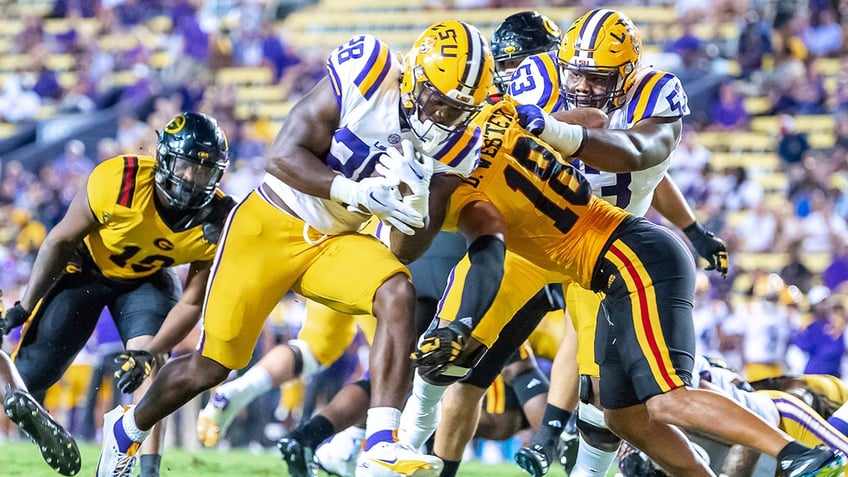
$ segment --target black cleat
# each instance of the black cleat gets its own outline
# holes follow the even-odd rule
[[[309,447],[303,446],[300,441],[290,435],[282,438],[277,442],[277,446],[281,453],[283,459],[286,463],[291,477],[317,477],[317,467],[314,462],[313,457],[314,450]]]
[[[846,456],[840,452],[832,450],[823,446],[818,446],[802,453],[790,459],[780,460],[777,464],[777,468],[775,474],[776,477],[841,477],[845,475],[846,465]]]
[[[47,412],[28,392],[8,387],[4,402],[5,413],[39,448],[45,462],[58,472],[67,476],[72,476],[78,473],[81,467],[81,459],[78,447],[72,436],[50,416]]]
[[[560,462],[567,474],[571,474],[576,462],[579,444],[579,440],[576,434],[574,435],[569,435],[569,439],[563,440],[563,444],[560,448],[559,456]],[[567,436],[563,433],[563,437]]]
[[[529,446],[523,447],[516,453],[515,460],[518,466],[534,477],[539,477],[543,476],[549,471],[551,462],[554,456],[558,456],[561,441],[558,437],[555,441],[548,442],[544,445],[539,443],[534,443]]]

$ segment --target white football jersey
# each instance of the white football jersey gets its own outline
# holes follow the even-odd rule
[[[680,118],[689,114],[688,99],[678,78],[673,74],[648,67],[638,72],[622,106],[610,113],[609,129],[628,129],[641,120],[650,117],[667,117]],[[670,158],[648,169],[626,173],[616,173],[602,172],[585,165],[577,157],[574,162],[583,172],[592,185],[594,194],[610,203],[639,216],[643,216],[650,207],[655,188],[669,168]],[[567,105],[560,97],[560,71],[557,65],[555,52],[527,57],[513,73],[509,93],[520,102],[527,104],[536,104],[550,113],[566,109]]]
[[[334,134],[330,149],[324,160],[328,167],[344,176],[357,181],[372,175],[379,157],[388,147],[399,144],[404,133],[401,129],[400,88],[401,67],[400,62],[385,43],[370,35],[359,35],[334,50],[327,59],[327,69],[340,110],[340,122]],[[370,215],[351,211],[340,203],[301,192],[267,173],[264,180],[296,214],[313,228],[324,234],[334,234],[359,230]],[[433,158],[436,162],[434,173],[450,173],[468,176],[478,163],[481,140],[478,130],[458,131],[448,138]]]

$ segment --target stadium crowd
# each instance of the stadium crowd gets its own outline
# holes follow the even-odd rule
[[[699,270],[696,283],[695,328],[699,353],[723,360],[749,381],[781,375],[828,374],[839,377],[847,373],[848,277],[848,5],[839,1],[711,2],[673,2],[682,34],[654,45],[644,59],[678,76],[689,94],[692,115],[685,119],[681,142],[674,151],[669,171],[702,224],[726,242],[730,263],[727,277]],[[94,151],[75,138],[66,140],[62,154],[33,163],[3,160],[0,181],[0,288],[8,305],[22,298],[38,250],[95,167],[115,155],[133,152],[154,156],[158,129],[183,111],[200,111],[214,117],[229,139],[230,165],[219,186],[239,201],[263,180],[266,153],[278,129],[278,119],[242,105],[237,84],[223,81],[220,73],[234,67],[261,67],[270,71],[269,85],[279,90],[277,98],[294,104],[325,75],[326,50],[298,50],[287,42],[276,2],[223,2],[184,0],[173,2],[55,1],[48,10],[23,16],[9,54],[27,56],[28,62],[4,77],[0,101],[0,117],[5,124],[27,124],[58,114],[84,114],[119,107],[116,135],[100,138]],[[367,366],[367,348],[360,336],[337,364],[315,376],[275,390],[247,408],[219,445],[268,446],[330,400],[343,383],[359,380]],[[113,358],[123,350],[109,313],[104,310],[94,335],[67,374],[46,394],[45,407],[78,439],[99,440],[102,414],[122,398],[112,385]],[[305,312],[302,298],[288,293],[272,313],[251,363],[273,346],[296,336]],[[422,2],[422,8],[520,8],[577,7],[578,12],[603,6],[626,9],[641,2],[552,2]],[[168,443],[190,447],[198,446],[194,425],[206,394],[183,409]],[[703,34],[695,25],[738,21],[738,36],[730,39]],[[486,458],[507,460],[530,436],[524,432],[504,454],[487,446]],[[0,437],[14,438],[18,431],[0,414]],[[3,349],[11,353],[21,335],[18,328],[3,339]],[[639,25],[646,43],[663,24]],[[73,57],[73,70],[57,68],[55,57]],[[67,29],[46,30],[50,19],[67,19]],[[758,118],[775,119],[765,132],[754,127]],[[174,353],[190,353],[192,334]],[[670,224],[653,210],[646,215],[654,223]],[[554,18],[563,29],[574,19]],[[746,139],[757,136],[759,144],[745,145]],[[828,119],[809,127],[811,117]]]

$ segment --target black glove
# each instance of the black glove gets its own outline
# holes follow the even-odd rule
[[[468,341],[471,331],[469,327],[456,320],[447,327],[431,329],[426,332],[422,338],[417,349],[410,355],[416,366],[441,368],[453,362],[458,356]]]
[[[119,365],[119,370],[115,372],[114,377],[117,381],[118,386],[122,393],[132,393],[142,384],[143,380],[149,376],[153,368],[156,364],[156,359],[151,353],[141,350],[127,350],[114,359],[115,364]]]
[[[706,229],[696,221],[693,224],[683,229],[683,231],[699,255],[707,260],[709,264],[704,270],[716,270],[725,278],[727,274],[729,264],[728,255],[725,242]]]
[[[13,307],[7,310],[0,320],[0,331],[4,335],[8,335],[11,331],[13,329],[23,324],[28,320],[30,313],[25,310],[18,300]]]

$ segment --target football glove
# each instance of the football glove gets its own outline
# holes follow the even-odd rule
[[[424,217],[408,205],[404,204],[398,189],[399,178],[375,177],[367,177],[358,182],[339,175],[332,182],[330,190],[330,197],[337,202],[347,205],[349,210],[362,213],[370,213],[382,221],[388,223],[406,235],[413,235],[415,232],[413,228],[422,228],[424,224]]]
[[[716,270],[725,278],[727,274],[729,265],[729,260],[725,242],[706,229],[696,221],[696,222],[682,230],[690,241],[698,254],[709,262],[705,270]]]
[[[4,335],[8,335],[11,331],[13,329],[23,324],[28,320],[30,313],[25,310],[18,300],[13,307],[7,310],[0,320],[0,331]]]
[[[156,364],[156,358],[150,353],[143,350],[127,350],[113,360],[120,368],[113,374],[122,393],[128,394],[134,392],[150,374],[153,368]]]
[[[540,107],[534,104],[522,104],[516,106],[516,110],[519,124],[526,130],[532,134],[538,136],[544,132],[546,124],[545,111]]]
[[[410,355],[416,366],[442,368],[455,361],[470,337],[471,329],[457,320],[453,322],[447,327],[437,328],[429,330],[423,335],[416,350]]]
[[[534,104],[516,105],[517,118],[520,126],[532,134],[538,137],[565,155],[570,157],[575,155],[580,151],[587,134],[586,127],[575,125],[560,121],[548,114],[541,108]]]
[[[424,217],[428,217],[429,207],[429,186],[433,173],[434,163],[433,159],[416,151],[413,144],[410,140],[402,140],[401,145],[403,153],[392,147],[387,148],[374,170],[385,177],[397,178],[409,187],[411,194],[404,197],[402,201]]]

